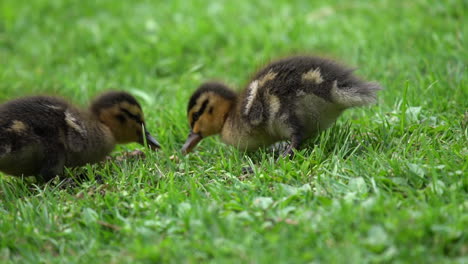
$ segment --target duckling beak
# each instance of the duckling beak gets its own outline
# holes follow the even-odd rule
[[[146,141],[148,145],[151,149],[160,149],[161,147],[161,146],[157,140],[145,129],[145,135]]]
[[[191,152],[196,145],[202,140],[202,135],[198,133],[193,133],[195,132],[191,131],[188,137],[181,150],[183,154],[184,155],[185,155]]]

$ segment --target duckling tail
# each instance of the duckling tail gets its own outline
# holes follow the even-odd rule
[[[375,103],[377,98],[376,92],[383,89],[378,83],[374,82],[365,82],[363,81],[355,83],[352,87],[338,87],[337,82],[335,81],[331,90],[331,97],[334,102],[347,108],[367,105]]]

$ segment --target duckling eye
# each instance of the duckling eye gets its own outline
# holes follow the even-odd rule
[[[138,113],[137,115],[133,114],[127,110],[123,108],[121,108],[119,109],[129,117],[138,123],[143,123],[142,119],[141,121],[141,117]]]
[[[119,121],[121,123],[125,123],[126,119],[122,114],[118,114],[115,116]]]
[[[209,112],[209,114],[213,114],[213,107],[210,107]]]
[[[193,113],[192,117],[192,121],[191,125],[193,128],[193,125],[200,117],[204,112],[205,111],[208,104],[208,100],[204,100],[206,101],[203,101],[202,105],[198,111],[194,113]]]
[[[192,126],[190,127],[193,127],[195,122],[199,119],[200,115],[199,112],[197,112],[193,114],[192,117],[192,121],[190,125]]]

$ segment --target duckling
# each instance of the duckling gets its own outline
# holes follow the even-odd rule
[[[243,150],[252,150],[284,140],[290,140],[289,145],[282,155],[289,156],[307,139],[312,137],[332,125],[342,112],[348,108],[367,105],[376,102],[376,91],[381,90],[381,86],[377,83],[364,81],[354,75],[352,69],[331,60],[312,56],[296,56],[286,58],[273,62],[257,72],[244,90],[238,94],[221,82],[208,82],[201,85],[192,95],[188,104],[187,113],[191,131],[182,149],[183,154],[189,153],[203,138],[220,133],[222,141]]]
[[[151,149],[159,149],[160,145],[146,129],[145,123],[141,106],[133,96],[128,93],[119,91],[111,91],[98,96],[92,103],[88,109],[80,109],[57,97],[41,96],[26,97],[10,101],[0,105],[0,171],[15,176],[37,176],[39,180],[47,181],[63,173],[64,167],[76,167],[101,161],[111,152],[116,144],[135,142],[142,144],[146,141]]]

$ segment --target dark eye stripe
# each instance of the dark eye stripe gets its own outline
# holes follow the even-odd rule
[[[120,110],[124,113],[130,118],[139,123],[143,123],[142,119],[141,121],[141,116],[139,114],[135,115],[130,112],[127,110],[123,108],[120,108]]]
[[[194,124],[197,120],[198,121],[199,118],[203,113],[205,111],[208,104],[208,99],[206,99],[202,104],[202,105],[199,110],[200,111],[198,111],[192,115],[192,119],[191,126],[192,128]]]
[[[117,114],[116,117],[119,121],[121,123],[125,123],[126,119],[124,115],[120,114]]]

